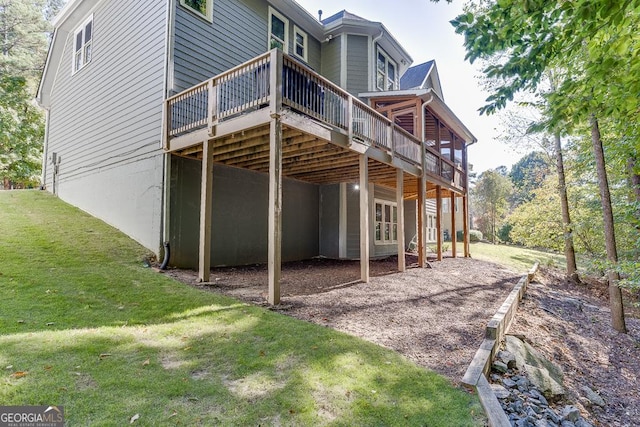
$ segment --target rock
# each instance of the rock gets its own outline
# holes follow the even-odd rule
[[[558,424],[552,422],[546,419],[542,419],[536,421],[535,427],[558,427]]]
[[[601,407],[604,407],[606,404],[603,398],[589,387],[584,386],[581,390],[585,393],[585,397],[589,400],[591,404]]]
[[[582,418],[575,423],[576,427],[593,427],[593,425]]]
[[[511,352],[507,351],[499,351],[497,354],[497,359],[504,363],[508,366],[509,369],[513,369],[517,366],[515,357]]]
[[[508,378],[503,378],[502,381],[503,385],[507,388],[515,388],[517,385],[518,384],[514,381]]]
[[[548,402],[544,396],[537,390],[534,388],[530,390],[530,393],[533,398],[538,400],[542,406],[548,407],[549,406]]]
[[[552,409],[549,408],[545,410],[544,414],[547,419],[557,425],[561,422],[561,419],[556,412]]]
[[[561,413],[561,417],[563,421],[569,421],[573,423],[575,423],[580,417],[580,413],[578,409],[574,406],[572,405],[568,405],[563,408]]]
[[[525,377],[522,377],[516,381],[516,383],[518,390],[524,393],[524,392],[528,392],[531,385],[531,384],[530,380]]]
[[[492,369],[498,372],[505,373],[508,371],[508,368],[506,364],[500,361],[494,361],[492,365]]]
[[[498,384],[490,384],[490,386],[492,390],[498,399],[505,399],[509,397],[510,393],[507,389],[502,386]]]
[[[565,394],[565,390],[563,386],[554,375],[545,368],[541,368],[529,365],[525,365],[524,369],[525,369],[533,386],[541,392],[546,399],[554,401],[562,398]]]
[[[535,367],[547,369],[552,375],[557,382],[562,383],[563,374],[560,368],[549,361],[537,350],[527,343],[512,335],[506,335],[505,337],[507,350],[513,354],[516,359],[516,364],[519,369],[523,369],[526,364]]]
[[[574,423],[570,421],[564,419],[560,425],[562,427],[576,427]]]

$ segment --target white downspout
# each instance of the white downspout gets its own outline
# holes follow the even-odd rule
[[[384,34],[384,30],[382,30],[379,35],[372,39],[373,51],[372,60],[371,64],[372,66],[371,70],[373,71],[370,79],[370,83],[372,91],[375,91],[377,87],[376,78],[377,80],[377,54],[376,43],[382,38]]]
[[[47,165],[48,154],[49,136],[49,128],[50,112],[49,108],[45,108],[45,132],[43,144],[42,170],[41,181],[41,189],[46,189]]]

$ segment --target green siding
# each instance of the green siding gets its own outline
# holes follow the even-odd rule
[[[322,44],[322,61],[321,74],[335,84],[340,85],[341,50],[341,36],[337,36]]]
[[[347,91],[356,96],[360,93],[369,91],[369,75],[368,70],[369,66],[368,55],[368,36],[348,35],[347,38]]]

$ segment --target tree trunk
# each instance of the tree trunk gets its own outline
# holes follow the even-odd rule
[[[632,190],[631,201],[636,203],[637,208],[635,211],[635,228],[640,230],[640,174],[635,172],[635,168],[637,161],[635,157],[630,157],[627,164],[629,176],[629,184]]]
[[[557,131],[554,135],[555,143],[556,166],[558,175],[558,191],[560,196],[564,234],[565,252],[567,274],[567,278],[575,283],[580,283],[579,276],[577,270],[576,259],[573,241],[573,232],[570,215],[567,193],[561,142],[560,134]]]
[[[614,268],[618,261],[612,207],[607,175],[605,165],[604,152],[597,118],[592,114],[590,119],[591,125],[591,135],[596,166],[598,177],[600,193],[603,211],[603,217],[605,241],[608,261],[611,264],[608,269],[609,293],[609,300],[612,317],[612,325],[616,331],[623,333],[627,333],[625,322],[621,288],[618,287],[619,275]]]

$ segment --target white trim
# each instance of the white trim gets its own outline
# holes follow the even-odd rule
[[[341,38],[340,43],[341,41],[340,74],[340,88],[347,88],[347,52],[348,48],[347,44],[348,34],[344,33],[340,35]]]
[[[293,31],[293,54],[304,61],[304,62],[308,62],[308,49],[309,51],[308,45],[309,45],[308,41],[308,37],[307,33],[294,24]],[[297,52],[298,43],[297,38],[298,35],[302,36],[303,41],[302,46],[303,51],[303,55],[299,55]]]
[[[399,87],[399,69],[397,64],[385,50],[381,48],[378,43],[376,47],[375,58],[375,88],[381,91],[397,90]],[[381,55],[385,58],[384,73],[384,86],[382,89],[378,84],[378,56]],[[387,85],[389,81],[389,67],[391,64],[394,68],[394,78],[392,84],[392,89],[388,89]]]
[[[271,45],[272,38],[279,42],[283,44],[282,51],[288,54],[289,50],[289,20],[283,15],[273,8],[274,7],[269,6],[268,25],[268,30],[267,49],[270,50],[273,48]],[[272,30],[272,17],[274,16],[284,23],[284,41],[273,35]]]
[[[348,258],[347,257],[347,199],[349,188],[354,188],[346,183],[340,183],[339,190],[339,198],[340,196],[339,205],[339,253],[338,255],[340,259]]]
[[[396,202],[375,198],[373,205],[373,239],[375,245],[384,245],[397,244],[397,236],[400,231],[398,228],[398,206]],[[382,208],[382,221],[378,221],[376,214],[376,205],[380,204]],[[390,224],[389,235],[389,239],[385,238],[385,224]],[[376,233],[376,228],[379,223],[380,225],[380,239],[377,238]],[[389,206],[389,213],[392,218],[386,218],[386,213],[385,206]],[[396,237],[395,240],[393,234],[394,232],[394,223],[396,227]],[[394,207],[396,214],[396,220],[394,221],[393,217]]]
[[[213,22],[213,0],[206,0],[205,9],[205,15],[201,11],[194,8],[186,2],[188,0],[180,0],[179,2],[182,7],[186,10],[198,17],[207,21],[208,22]]]
[[[95,30],[94,17],[93,12],[74,30],[72,42],[72,75],[77,73],[88,65],[93,60],[93,50]],[[86,28],[89,23],[91,23],[91,37],[89,41],[85,41],[85,32]],[[76,44],[78,35],[81,35],[81,42],[80,49],[78,52],[78,47]],[[88,60],[86,59],[87,53],[87,47],[89,47],[90,56]],[[77,56],[79,53],[80,62],[77,67]]]

